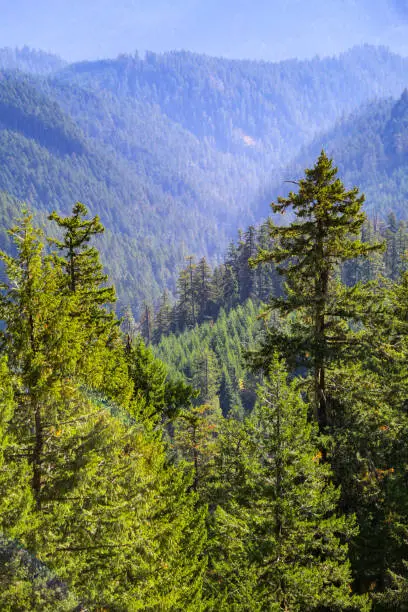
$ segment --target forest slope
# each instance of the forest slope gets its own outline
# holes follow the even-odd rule
[[[107,230],[102,251],[123,303],[130,302],[136,312],[144,300],[156,299],[162,287],[174,291],[177,273],[190,253],[218,261],[237,228],[259,220],[266,211],[279,170],[319,133],[372,98],[399,95],[408,81],[408,61],[381,48],[359,47],[336,58],[273,63],[225,60],[182,52],[163,54],[146,53],[145,58],[122,56],[115,60],[84,62],[64,67],[57,59],[29,51],[0,55],[0,65],[31,71],[30,76],[3,71],[0,86],[0,190],[29,203],[34,210],[50,211],[53,207],[67,213],[74,201],[83,200],[93,213],[99,214]]]
[[[366,210],[370,216],[384,219],[391,211],[405,221],[408,217],[407,197],[408,193],[408,92],[406,88],[398,100],[390,99],[373,102],[339,122],[333,129],[315,139],[313,143],[302,151],[295,162],[284,171],[285,178],[295,178],[300,175],[302,167],[311,163],[323,147],[334,159],[348,185],[358,185],[366,195]],[[274,190],[282,192],[282,184]]]

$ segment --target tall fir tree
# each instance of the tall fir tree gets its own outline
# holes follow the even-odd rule
[[[2,288],[0,307],[3,324],[1,332],[2,350],[8,357],[10,376],[1,361],[2,385],[0,396],[0,434],[3,445],[0,450],[0,464],[8,468],[0,473],[0,486],[6,498],[2,500],[2,536],[17,538],[29,558],[36,557],[36,563],[49,568],[87,609],[129,609],[202,610],[201,585],[206,562],[203,548],[206,536],[205,509],[196,510],[196,497],[191,491],[192,475],[187,466],[176,467],[168,461],[165,446],[159,436],[149,436],[142,424],[130,419],[126,411],[89,390],[94,381],[88,378],[82,357],[93,331],[81,316],[81,291],[61,291],[65,278],[65,270],[60,258],[44,255],[40,233],[32,227],[31,218],[25,215],[20,225],[13,229],[17,252],[15,257],[1,254],[8,276]],[[27,610],[67,609],[64,603],[48,606],[38,589],[39,596],[24,605]],[[21,487],[17,493],[9,485],[11,479]],[[18,580],[30,581],[30,575],[23,573]],[[25,602],[23,588],[16,601]],[[113,357],[111,348],[104,359]]]
[[[305,170],[305,177],[297,182],[298,193],[290,192],[288,197],[279,197],[277,202],[271,205],[273,212],[283,214],[291,209],[297,218],[288,226],[277,226],[270,222],[270,235],[274,242],[271,249],[260,251],[252,261],[253,266],[265,262],[274,262],[277,270],[285,279],[285,296],[271,299],[270,309],[278,311],[288,322],[287,328],[272,326],[267,340],[261,352],[261,361],[276,349],[280,350],[292,366],[303,366],[311,372],[313,380],[314,410],[321,431],[325,430],[329,421],[326,381],[326,371],[329,364],[336,359],[347,344],[348,326],[345,322],[354,317],[355,306],[353,300],[356,288],[349,291],[340,288],[336,280],[337,267],[346,260],[366,256],[382,247],[364,243],[357,238],[366,217],[362,209],[365,196],[359,196],[357,187],[347,191],[337,174],[337,169],[323,150],[313,168]]]
[[[235,430],[235,458],[226,458],[224,489],[220,495],[220,502],[213,527],[211,565],[216,580],[222,575],[221,583],[226,585],[220,587],[221,609],[285,610],[297,611],[340,610],[369,610],[368,598],[354,595],[351,590],[351,571],[347,556],[347,543],[354,531],[353,520],[337,514],[340,491],[331,484],[330,466],[323,461],[317,443],[317,428],[308,422],[308,406],[300,396],[296,381],[287,383],[287,374],[275,356],[271,363],[270,377],[260,391],[259,403],[239,434],[239,424],[229,428],[228,440],[231,444],[231,432]],[[253,607],[246,607],[250,595]],[[221,452],[221,462],[225,460]]]
[[[82,203],[78,202],[73,206],[72,215],[68,217],[62,217],[54,211],[48,219],[54,221],[63,233],[62,240],[52,239],[50,243],[57,248],[59,254],[54,254],[54,261],[63,267],[64,273],[61,282],[61,290],[68,295],[76,295],[78,304],[74,316],[80,318],[82,326],[87,329],[87,343],[83,346],[82,367],[91,386],[97,386],[113,398],[123,403],[131,398],[131,386],[129,382],[118,320],[110,308],[116,299],[114,287],[106,284],[108,279],[103,269],[98,250],[95,246],[90,246],[90,239],[103,233],[104,229],[97,215],[89,220],[84,217],[89,213]]]

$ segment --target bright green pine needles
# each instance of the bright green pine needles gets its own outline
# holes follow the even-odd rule
[[[65,610],[71,601],[80,601],[86,609],[120,609],[197,610],[201,609],[201,589],[206,560],[203,548],[206,538],[204,520],[206,509],[196,509],[197,496],[191,491],[192,473],[184,464],[177,467],[169,462],[160,435],[151,436],[140,421],[131,425],[118,419],[83,393],[84,384],[94,392],[103,392],[125,408],[137,402],[129,375],[125,351],[114,315],[106,316],[101,298],[98,258],[89,259],[89,288],[94,290],[95,300],[82,301],[88,285],[79,283],[73,290],[67,281],[71,276],[63,258],[45,254],[41,233],[33,227],[31,217],[27,214],[11,232],[18,250],[15,257],[1,253],[7,275],[1,293],[1,348],[7,359],[0,360],[0,490],[2,494],[0,533],[8,542],[12,537],[24,553],[10,556],[12,565],[3,565],[0,580],[4,593],[9,593],[6,610]],[[62,598],[49,592],[43,593],[44,581],[37,584],[31,571],[31,559],[56,575],[66,595]],[[27,601],[27,588],[32,596]]]

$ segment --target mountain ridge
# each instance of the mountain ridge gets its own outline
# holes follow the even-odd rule
[[[266,214],[276,180],[295,156],[321,134],[326,124],[330,129],[369,100],[383,94],[399,96],[408,82],[408,60],[380,48],[358,47],[338,58],[275,64],[218,60],[185,52],[164,55],[150,54],[144,59],[129,57],[67,66],[46,75],[3,70],[0,85],[0,190],[28,203],[43,215],[56,207],[66,215],[75,200],[82,200],[93,214],[99,214],[106,228],[102,249],[109,272],[115,280],[122,304],[131,302],[137,312],[145,301],[156,300],[164,287],[174,293],[178,271],[189,255],[206,256],[217,264],[237,229],[259,221]]]

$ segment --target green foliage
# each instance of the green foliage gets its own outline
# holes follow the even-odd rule
[[[127,359],[129,375],[134,385],[132,411],[138,419],[147,424],[157,424],[174,418],[181,408],[189,406],[194,393],[193,388],[181,381],[170,379],[168,373],[168,369],[164,362],[154,356],[152,349],[145,345],[142,338],[138,337],[127,346]]]
[[[377,228],[386,226],[389,214],[394,213],[398,219],[406,220],[405,196],[407,185],[406,153],[407,141],[407,122],[408,100],[406,90],[401,94],[403,86],[395,99],[368,101],[359,109],[343,119],[323,136],[316,138],[310,146],[302,152],[290,170],[289,176],[297,176],[303,167],[316,157],[323,146],[335,158],[344,181],[348,185],[359,185],[366,195],[366,211],[372,218],[376,218]]]
[[[99,255],[96,248],[87,246],[93,236],[104,233],[104,229],[98,217],[88,220],[84,219],[88,212],[85,206],[78,201],[73,208],[71,217],[62,218],[54,211],[48,218],[53,221],[64,231],[63,240],[51,240],[52,244],[62,251],[63,263],[66,275],[69,280],[68,289],[73,292],[85,287],[88,291],[92,291],[91,300],[97,305],[114,301],[113,288],[101,288],[100,285],[107,280],[107,276],[102,273],[102,266],[99,261]]]
[[[223,576],[221,591],[221,609],[245,609],[251,595],[253,599],[252,609],[289,610],[368,610],[369,606],[367,599],[354,596],[351,591],[351,572],[347,557],[347,542],[353,534],[353,520],[336,514],[340,492],[330,482],[330,469],[318,449],[315,430],[308,422],[308,407],[300,396],[296,380],[289,384],[281,364],[274,358],[271,365],[270,378],[260,392],[259,404],[244,424],[233,475],[228,470],[220,507],[215,516],[212,562],[215,576]],[[247,568],[253,584],[248,586]]]
[[[170,375],[176,380],[182,374],[182,380],[187,381],[200,392],[198,402],[212,402],[218,397],[223,414],[236,409],[240,412],[252,409],[255,399],[256,377],[245,368],[243,360],[243,351],[255,345],[262,328],[262,322],[257,319],[259,308],[250,300],[227,313],[222,309],[215,323],[207,322],[177,336],[171,335],[163,337],[158,345],[153,347],[155,353],[169,368]]]
[[[69,591],[66,584],[53,575],[47,567],[13,541],[0,536],[0,608],[8,612],[19,612],[23,610],[29,610],[35,612],[71,612],[76,609],[81,609],[78,601]]]
[[[298,183],[299,191],[278,199],[274,214],[294,212],[297,220],[286,227],[275,224],[250,225],[228,249],[224,262],[212,271],[207,261],[221,250],[238,218],[246,224],[261,212],[269,165],[285,162],[297,147],[380,87],[395,93],[405,79],[406,65],[384,51],[357,49],[335,60],[273,65],[226,61],[179,53],[84,63],[56,72],[57,60],[24,51],[0,56],[0,62],[54,75],[48,78],[3,73],[0,88],[0,188],[29,201],[40,216],[57,201],[49,254],[27,213],[9,235],[1,234],[2,260],[0,308],[0,608],[7,610],[292,610],[369,610],[369,592],[375,610],[406,609],[408,543],[407,440],[407,228],[388,208],[391,203],[402,217],[407,135],[407,93],[396,102],[373,103],[363,114],[340,122],[327,139],[342,150],[339,161],[348,185],[361,178],[368,187],[368,206],[388,212],[384,220],[365,221],[357,189],[345,188],[325,153]],[[124,323],[126,347],[112,308],[115,296],[92,240],[98,238],[128,308]],[[268,375],[256,398],[255,388],[262,378],[247,371],[242,356],[264,340],[256,359]],[[4,226],[19,204],[12,196],[0,194],[0,215]],[[152,307],[160,288],[176,289],[175,304],[166,290],[155,314]],[[268,328],[260,314],[268,300],[276,312]],[[291,367],[291,383],[275,354],[278,348]],[[365,70],[350,74],[348,62],[361,59]],[[69,216],[61,213],[79,197],[93,210],[77,202]],[[312,395],[300,395],[304,373]],[[141,314],[138,338],[132,312]],[[312,409],[325,435],[319,437]],[[265,263],[253,269],[247,260]],[[375,245],[385,238],[384,253]]]
[[[196,400],[197,403],[206,403],[211,402],[217,394],[219,387],[219,367],[214,353],[210,350],[207,350],[195,355],[191,364],[191,383],[194,388],[198,390],[199,394]]]
[[[358,189],[346,190],[331,159],[322,151],[313,168],[305,170],[305,177],[298,182],[298,193],[290,192],[287,198],[279,197],[278,202],[271,205],[273,212],[284,214],[289,209],[293,210],[297,220],[287,226],[277,226],[270,222],[270,235],[274,242],[271,250],[260,250],[256,258],[252,260],[253,265],[265,262],[274,262],[278,271],[285,279],[285,296],[271,299],[269,309],[279,312],[283,319],[289,321],[288,329],[274,326],[268,331],[267,340],[261,351],[260,359],[255,358],[255,363],[267,366],[268,354],[272,355],[274,350],[278,350],[294,368],[298,365],[308,368],[314,379],[314,411],[322,433],[328,424],[328,403],[325,379],[327,367],[335,360],[345,356],[344,345],[351,343],[347,321],[356,318],[355,293],[360,289],[356,286],[348,291],[337,284],[335,277],[338,267],[342,262],[359,257],[365,257],[382,246],[362,242],[356,238],[361,230],[366,216],[361,209],[365,196],[358,197]]]
[[[177,456],[189,462],[193,468],[193,480],[192,487],[194,491],[199,493],[199,503],[212,503],[214,496],[213,487],[220,477],[215,468],[215,464],[219,451],[218,436],[222,420],[222,415],[218,405],[214,403],[198,405],[181,411],[178,418],[175,422],[172,440],[172,446]]]
[[[30,204],[34,210],[43,213],[58,206],[58,213],[65,215],[77,198],[101,218],[107,230],[101,243],[104,263],[114,281],[122,305],[131,302],[135,313],[140,313],[143,302],[157,299],[163,288],[175,292],[178,269],[183,265],[185,252],[214,261],[225,248],[235,226],[249,224],[265,215],[271,187],[279,181],[280,172],[270,176],[270,169],[284,165],[322,129],[328,129],[345,114],[377,95],[399,95],[406,83],[407,63],[383,49],[359,47],[336,59],[278,63],[236,62],[186,53],[148,54],[144,58],[123,56],[116,60],[89,62],[64,67],[58,59],[26,49],[0,52],[2,124],[0,131],[0,189]],[[381,140],[382,125],[378,119],[368,135],[362,137],[352,165],[363,165],[373,177],[389,170],[370,171],[384,158]],[[403,213],[399,181],[404,182],[402,169],[374,203],[386,211],[391,198]],[[402,141],[403,113],[400,108],[393,119],[392,141]],[[344,147],[344,159],[352,158],[353,148],[349,145]],[[30,75],[9,71],[17,68]],[[230,288],[234,297],[234,278]]]
[[[23,533],[28,527],[28,523],[33,520],[31,515],[33,500],[29,488],[29,473],[27,457],[18,454],[18,444],[15,433],[9,430],[9,424],[13,420],[16,407],[14,396],[13,380],[8,368],[6,358],[2,357],[0,364],[0,485],[1,502],[0,500],[1,534],[6,530],[12,537],[17,533]]]
[[[82,364],[88,384],[93,380],[93,385],[125,404],[129,400],[131,391],[127,377],[127,371],[116,318],[113,312],[108,312],[107,307],[111,306],[116,299],[114,287],[105,285],[108,278],[103,272],[98,250],[88,244],[93,236],[103,233],[104,229],[98,217],[88,220],[84,218],[88,211],[84,205],[78,202],[74,205],[71,217],[62,218],[54,211],[49,217],[64,231],[63,240],[50,240],[51,244],[56,246],[61,255],[53,255],[56,265],[62,266],[63,272],[60,291],[76,299],[76,310],[71,316],[80,317],[82,326],[86,326],[87,332],[86,344],[83,348]]]
[[[248,176],[254,172],[250,159],[262,160],[267,172],[278,163],[289,159],[293,150],[297,151],[311,134],[328,126],[343,113],[347,113],[380,92],[384,95],[398,95],[405,85],[407,63],[382,48],[365,46],[355,48],[337,58],[272,63],[262,62],[232,61],[185,52],[147,53],[145,57],[124,55],[115,60],[84,62],[69,67],[57,77],[69,84],[86,87],[94,91],[106,90],[120,99],[136,101],[146,98],[173,122],[182,126],[201,141],[215,142],[216,149],[244,156],[247,164]]]
[[[199,610],[201,605],[201,586],[206,560],[203,550],[206,537],[205,508],[196,511],[196,497],[190,490],[193,476],[184,464],[177,467],[170,463],[160,435],[150,436],[141,422],[121,420],[102,403],[92,401],[93,392],[103,390],[126,407],[134,388],[128,376],[123,345],[119,337],[111,339],[112,325],[99,325],[98,314],[104,307],[100,286],[98,256],[95,250],[83,249],[86,277],[79,274],[74,292],[70,287],[71,276],[63,258],[44,254],[41,233],[32,226],[31,217],[26,215],[12,231],[17,251],[15,257],[1,253],[7,275],[1,298],[2,350],[8,357],[9,375],[5,359],[1,362],[0,431],[0,485],[4,498],[1,503],[3,537],[17,538],[22,551],[12,548],[3,560],[1,580],[11,609],[67,609],[75,598],[91,609],[104,608],[134,610],[149,607],[166,610]],[[33,557],[44,573],[30,569]],[[97,374],[89,368],[91,359]],[[89,292],[87,301],[83,299],[85,290]],[[92,390],[85,392],[85,383]]]

